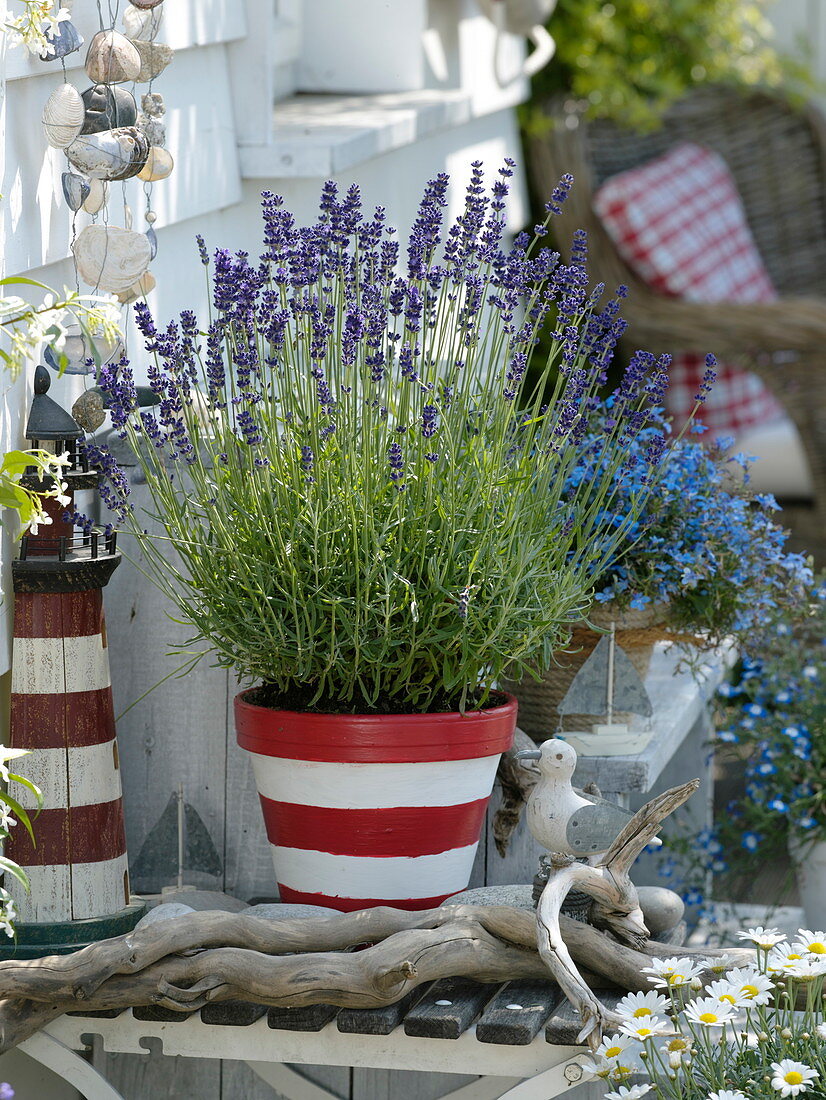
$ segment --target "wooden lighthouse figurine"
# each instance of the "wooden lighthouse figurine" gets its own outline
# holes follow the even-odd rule
[[[64,515],[74,513],[76,491],[95,488],[99,480],[78,445],[84,434],[73,418],[48,396],[49,372],[40,365],[35,372],[35,393],[25,434],[33,446],[68,454],[69,464],[62,474],[70,504],[47,499],[45,508],[53,520],[22,539],[19,558],[12,563],[14,602],[10,744],[31,751],[21,764],[21,772],[42,790],[44,808],[33,822],[35,845],[21,826],[14,829],[5,850],[29,875],[30,894],[17,884],[6,884],[15,899],[19,915],[17,944],[5,951],[25,956],[74,950],[88,942],[129,931],[143,913],[144,905],[131,905],[119,763],[101,591],[120,562],[115,535],[81,534]],[[26,806],[32,806],[31,794],[14,783],[9,792]],[[30,488],[48,490],[34,472],[26,475]]]

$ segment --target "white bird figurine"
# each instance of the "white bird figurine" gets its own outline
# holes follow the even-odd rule
[[[606,851],[633,816],[631,812],[595,795],[590,796],[571,785],[577,761],[577,755],[571,744],[553,737],[536,749],[522,750],[516,754],[518,759],[537,761],[540,777],[527,802],[526,817],[528,829],[540,845],[550,852],[566,854],[579,858],[596,856]]]

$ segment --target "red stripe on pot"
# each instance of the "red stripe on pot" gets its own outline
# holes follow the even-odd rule
[[[453,806],[379,808],[375,809],[337,809],[274,801],[261,795],[261,801],[268,838],[273,845],[346,855],[385,857],[435,854],[477,843],[489,798]]]
[[[111,687],[92,691],[50,694],[42,693],[35,694],[11,693],[11,743],[15,748],[40,749],[91,746],[114,740],[115,728]]]
[[[122,799],[117,799],[109,802],[86,806],[43,810],[33,822],[35,845],[22,825],[18,824],[5,844],[5,854],[23,867],[75,863],[91,863],[115,859],[126,853]]]
[[[394,763],[478,758],[506,751],[512,743],[517,707],[516,698],[502,693],[507,702],[500,706],[477,711],[423,714],[375,715],[337,715],[273,710],[250,703],[247,698],[255,688],[235,696],[235,718],[238,743],[244,749],[265,756],[314,761]]]
[[[16,593],[14,604],[14,637],[38,638],[75,637],[102,633],[102,589],[92,589],[84,591],[61,593]]]
[[[319,893],[310,893],[291,889],[283,884],[278,884],[281,902],[329,907],[344,912],[350,912],[380,906],[385,906],[406,911],[419,911],[437,907],[452,895],[448,894],[434,897],[398,900],[389,900],[377,898],[342,898]]]

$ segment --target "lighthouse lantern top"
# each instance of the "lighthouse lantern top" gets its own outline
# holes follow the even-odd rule
[[[47,393],[51,383],[50,377],[46,368],[41,365],[35,369],[34,382],[34,395],[24,436],[36,446],[42,442],[65,442],[64,450],[75,449],[69,445],[83,438],[84,432],[71,415],[59,406]]]

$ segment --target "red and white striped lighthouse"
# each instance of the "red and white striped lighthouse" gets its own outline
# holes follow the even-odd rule
[[[101,591],[120,562],[114,535],[80,534],[62,515],[74,511],[74,492],[98,484],[77,445],[84,434],[76,422],[47,395],[50,379],[45,367],[36,368],[35,394],[25,435],[33,443],[70,456],[64,476],[71,503],[46,502],[53,522],[22,539],[19,559],[13,562],[14,614],[10,737],[12,746],[29,750],[20,771],[43,791],[43,809],[33,823],[35,842],[18,826],[6,843],[6,853],[27,872],[31,893],[10,886],[19,914],[17,955],[71,950],[91,940],[131,930],[145,907],[131,904],[123,813],[122,793]],[[14,784],[9,792],[25,806],[33,805],[29,791]],[[30,488],[49,489],[32,476]]]

